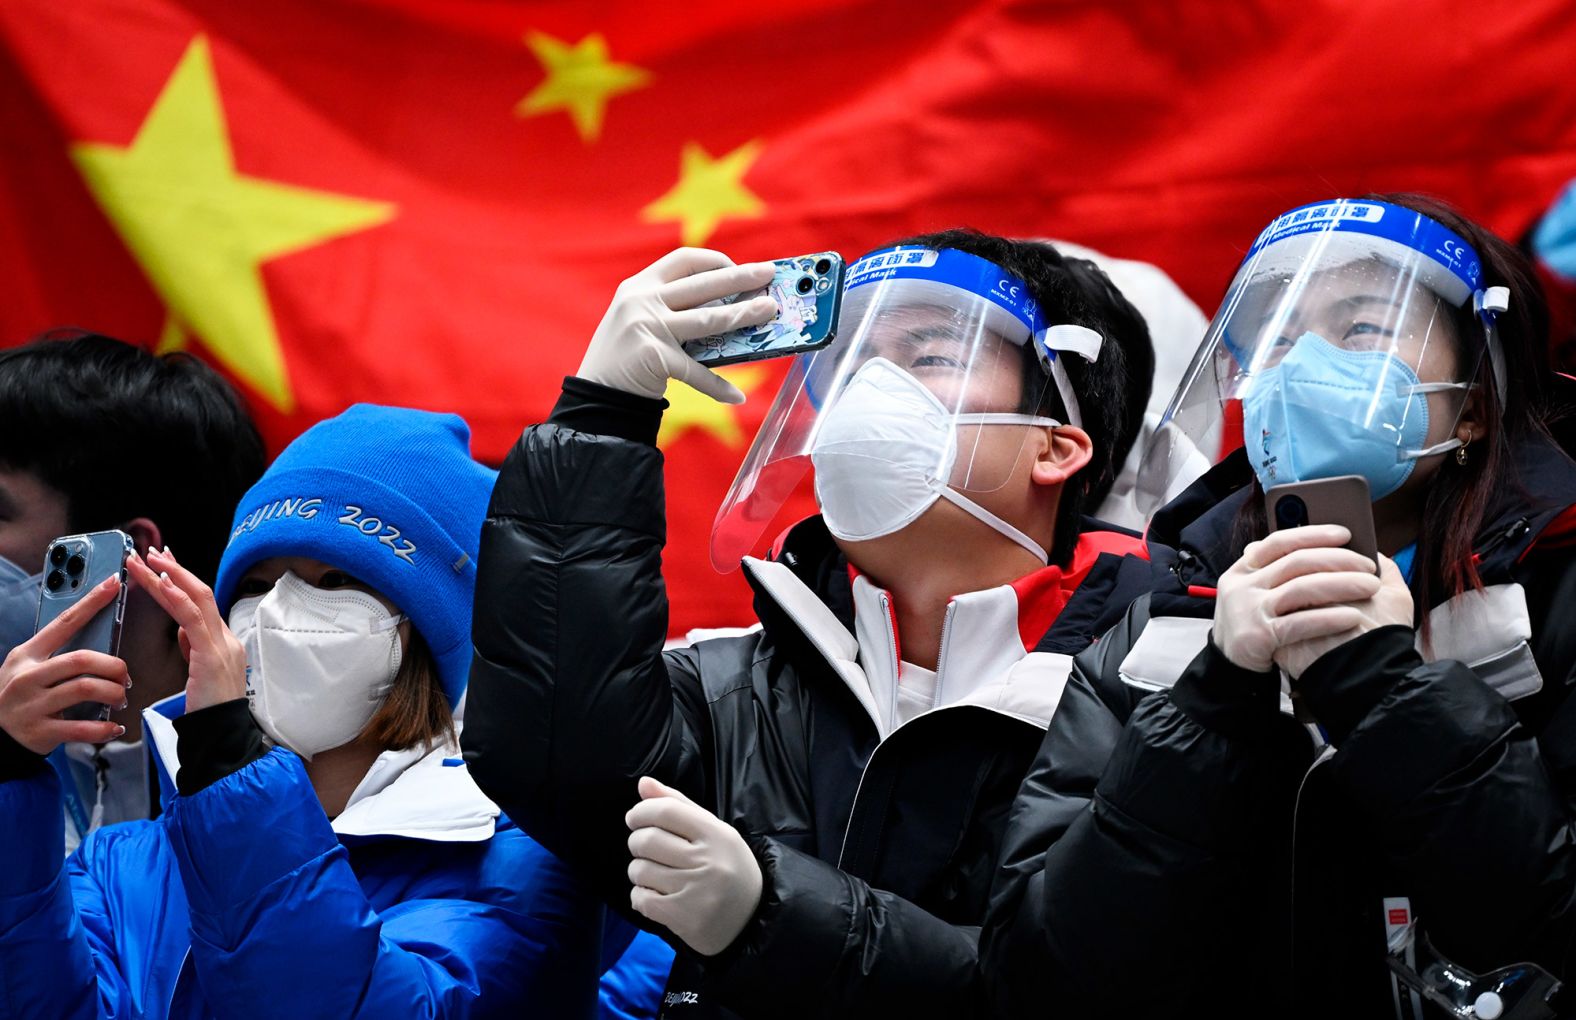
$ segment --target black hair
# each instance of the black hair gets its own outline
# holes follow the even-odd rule
[[[210,367],[186,353],[156,354],[104,335],[60,329],[0,354],[0,465],[32,474],[65,497],[69,527],[75,532],[116,528],[137,517],[151,518],[183,565],[211,584],[227,540],[230,520],[242,495],[264,471],[264,450],[261,438],[234,389]]]
[[[891,244],[954,249],[984,258],[1025,281],[1048,323],[1087,326],[1105,338],[1097,360],[1091,364],[1074,355],[1061,361],[1078,399],[1083,429],[1091,439],[1092,459],[1064,485],[1049,557],[1052,564],[1065,564],[1072,556],[1082,525],[1082,515],[1105,499],[1140,430],[1153,383],[1154,352],[1146,321],[1095,263],[1063,255],[1048,242],[1011,239],[958,227],[895,241]],[[1034,350],[1023,348],[1026,397],[1022,412],[1069,420],[1055,385],[1045,385],[1046,375]]]

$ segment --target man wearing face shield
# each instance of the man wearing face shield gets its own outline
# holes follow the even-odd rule
[[[1147,536],[1156,578],[1122,621],[1078,659],[1056,716],[1015,806],[981,949],[995,1007],[1012,1016],[1053,998],[1079,1015],[1284,1015],[1554,1017],[1544,997],[1556,978],[1569,975],[1576,898],[1576,833],[1570,808],[1575,654],[1564,621],[1576,589],[1569,539],[1576,516],[1576,466],[1548,435],[1539,290],[1513,247],[1446,207],[1415,195],[1315,203],[1276,218],[1249,250],[1147,454],[1148,490],[1181,492],[1153,516]],[[1348,475],[1362,476],[1370,492],[1380,562],[1344,548],[1351,533],[1330,523],[1270,530],[1264,489]]]
[[[1091,490],[1107,484],[1138,428],[1147,382],[1126,378],[1124,349],[1149,343],[1142,320],[1096,269],[1045,246],[959,231],[902,242],[851,264],[838,341],[796,361],[715,520],[712,555],[720,567],[744,565],[761,627],[664,653],[662,460],[654,445],[669,376],[723,399],[742,398],[683,354],[679,342],[771,318],[770,302],[707,303],[767,281],[770,265],[735,266],[718,253],[682,249],[624,283],[549,422],[527,429],[503,468],[483,534],[466,757],[482,786],[553,852],[584,867],[607,899],[681,949],[665,1000],[668,1015],[844,1016],[881,1008],[960,1017],[979,1008],[976,938],[1006,811],[1058,699],[1069,663],[1147,569],[1130,534],[1084,529],[1076,512]],[[821,514],[789,529],[766,559],[746,557],[788,493],[812,468]]]

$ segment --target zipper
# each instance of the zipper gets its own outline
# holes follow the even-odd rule
[[[1294,803],[1293,822],[1293,834],[1289,880],[1292,886],[1289,899],[1290,909],[1289,927],[1292,947],[1296,945],[1298,930],[1297,876],[1298,872],[1299,829],[1301,824],[1302,799],[1309,782],[1319,768],[1332,758],[1336,750],[1333,745],[1325,744],[1318,756],[1305,773],[1300,782]],[[1294,990],[1296,987],[1296,972],[1293,964],[1291,975]]]
[[[102,827],[104,818],[104,801],[108,783],[109,763],[103,754],[101,745],[95,745],[92,760],[95,779],[95,802],[91,813],[89,825],[90,832]]]
[[[176,972],[176,977],[172,985],[165,1012],[166,1017],[173,1016],[173,1011],[178,997],[181,993],[185,974],[192,955],[192,947],[188,946],[183,956],[182,961]]]
[[[901,682],[901,657],[896,628],[894,609],[889,594],[883,590],[880,595],[880,601],[884,623],[887,631],[888,642],[892,655],[894,675],[894,688],[891,693],[890,705],[887,709],[884,729],[890,734],[895,728],[898,698],[897,687]]]
[[[943,681],[943,676],[947,655],[951,625],[956,604],[949,600],[944,618],[939,647],[935,684],[932,700],[932,707],[938,705],[945,704]]]

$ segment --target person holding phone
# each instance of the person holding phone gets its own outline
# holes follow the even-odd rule
[[[528,428],[502,468],[483,533],[466,756],[479,783],[534,837],[583,869],[607,900],[681,948],[663,1003],[666,1016],[866,1016],[881,1011],[967,1016],[979,1005],[975,942],[1006,811],[1062,688],[1069,657],[1090,639],[1132,573],[1136,536],[1101,529],[1080,517],[1090,491],[1109,482],[1139,427],[1148,379],[1128,376],[1128,352],[1149,344],[1144,322],[1098,270],[1042,244],[954,230],[898,242],[851,263],[835,342],[796,359],[715,521],[713,561],[746,570],[761,627],[663,653],[667,616],[660,562],[664,541],[662,459],[655,442],[670,378],[732,403],[743,396],[683,353],[682,341],[769,320],[771,301],[711,302],[764,284],[771,264],[735,265],[719,252],[679,249],[623,283],[548,422]],[[788,529],[765,559],[749,555],[788,491],[812,469],[820,514]]]
[[[228,522],[238,499],[260,476],[266,463],[262,441],[238,394],[215,370],[186,352],[158,354],[108,336],[57,329],[19,347],[0,351],[0,659],[33,634],[40,610],[40,588],[47,581],[46,552],[55,537],[115,529],[129,534],[137,550],[173,545],[195,574],[211,584],[228,534]],[[112,717],[125,731],[107,742],[66,741],[50,758],[62,781],[67,851],[98,825],[151,817],[157,804],[141,733],[141,710],[183,689],[187,674],[170,620],[144,591],[128,591],[120,653],[137,681]]]
[[[114,577],[16,649],[0,669],[0,813],[9,826],[0,857],[0,997],[7,1017],[190,1017],[589,1016],[595,1011],[602,952],[622,949],[617,928],[602,948],[603,910],[566,867],[508,822],[476,787],[458,756],[455,712],[466,687],[475,554],[492,472],[470,459],[468,427],[453,415],[359,404],[298,437],[240,501],[213,591],[166,548],[128,559],[131,580],[173,620],[189,675],[184,692],[144,713],[164,794],[160,817],[97,830],[61,865],[58,783],[42,757],[63,740],[104,740],[119,732],[116,722],[66,722],[55,715],[69,700],[122,705],[130,680],[123,660],[92,652],[50,655],[115,594]]]
[[[1147,469],[1165,472],[1231,452],[1152,519],[1147,535],[1156,578],[1117,626],[1077,659],[1070,682],[1014,809],[981,950],[994,1008],[1013,1016],[1052,1001],[1078,1015],[1424,1015],[1441,1006],[1498,1016],[1530,981],[1570,977],[1576,925],[1576,702],[1570,698],[1576,655],[1566,618],[1576,594],[1576,466],[1548,435],[1541,296],[1522,257],[1503,240],[1435,200],[1405,195],[1314,203],[1276,218],[1250,248],[1150,449]],[[1263,490],[1302,491],[1315,509],[1350,479],[1366,481],[1379,561],[1347,548],[1369,508],[1344,504],[1301,526],[1270,530]],[[1516,979],[1486,974],[1525,962]]]

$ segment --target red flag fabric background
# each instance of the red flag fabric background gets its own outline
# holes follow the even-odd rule
[[[798,2],[790,5],[505,3],[470,0],[73,0],[5,0],[0,14],[0,344],[15,344],[48,327],[76,324],[163,349],[185,347],[214,362],[247,394],[274,452],[308,424],[361,400],[457,411],[473,425],[477,456],[498,463],[524,426],[546,415],[618,282],[679,243],[706,244],[744,261],[834,248],[851,257],[898,235],[960,224],[1016,235],[1061,237],[1162,266],[1208,311],[1255,233],[1270,216],[1302,201],[1374,189],[1438,193],[1510,237],[1520,233],[1576,171],[1576,15],[1565,0],[1420,5],[1400,0],[1189,2]],[[718,578],[705,555],[712,516],[781,378],[781,364],[731,370],[751,401],[724,409],[675,384],[661,442],[668,459],[671,629],[748,622],[747,590],[737,573]],[[814,511],[806,492],[783,518]]]

